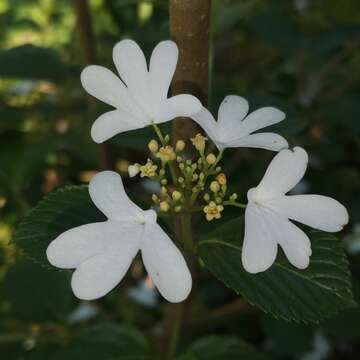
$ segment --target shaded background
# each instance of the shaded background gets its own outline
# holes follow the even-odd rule
[[[104,112],[106,106],[90,99],[82,88],[79,79],[80,72],[89,59],[96,58],[96,63],[114,69],[111,58],[112,46],[122,38],[131,37],[139,43],[148,56],[157,42],[169,38],[168,1],[90,0],[93,38],[82,36],[86,14],[75,11],[74,2],[63,0],[0,0],[0,359],[120,359],[119,354],[131,354],[138,359],[145,353],[151,358],[156,358],[159,346],[156,335],[167,306],[145,280],[141,262],[135,262],[123,284],[102,300],[90,303],[78,302],[71,293],[67,273],[46,270],[30,261],[9,243],[21,218],[46,194],[67,184],[86,184],[96,170],[112,167],[125,176],[130,162],[145,160],[145,144],[154,135],[147,129],[117,136],[101,148],[90,140],[90,126],[98,114]],[[359,273],[360,231],[360,51],[360,2],[356,0],[267,0],[217,1],[213,3],[212,23],[210,108],[214,112],[226,94],[237,94],[248,98],[252,109],[270,104],[287,112],[287,119],[274,128],[292,144],[305,147],[310,155],[309,170],[298,190],[333,196],[345,204],[351,214],[351,222],[343,234],[355,279]],[[241,337],[274,359],[356,359],[360,357],[360,313],[357,309],[346,311],[317,325],[296,325],[276,320],[250,308],[210,275],[204,272],[195,296],[193,313],[186,322],[181,352],[196,339],[209,334],[228,334]],[[225,167],[232,187],[245,198],[247,189],[257,184],[273,154],[266,150],[243,150],[227,152]],[[138,186],[149,187],[146,183],[136,184],[127,180],[129,188],[140,194]],[[225,218],[234,216],[229,211]]]

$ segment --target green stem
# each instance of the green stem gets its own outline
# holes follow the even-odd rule
[[[179,340],[180,339],[182,323],[184,318],[185,305],[185,301],[179,304],[175,304],[172,306],[176,306],[176,311],[171,336],[169,342],[169,350],[167,355],[167,359],[170,360],[174,358]],[[193,243],[191,213],[182,213],[180,216],[180,236],[182,237],[182,241],[184,245],[185,251],[188,257],[192,256],[193,248]]]
[[[245,208],[248,206],[245,204],[239,203],[231,201],[225,201],[224,200],[223,205],[228,206],[233,206],[241,208]]]
[[[160,129],[157,124],[153,123],[152,122],[152,126],[158,137],[163,147],[165,147],[167,143]],[[170,172],[174,185],[178,184],[177,183],[177,180],[176,171],[172,162],[173,161],[169,161],[168,164]]]
[[[152,122],[152,126],[158,137],[162,145],[165,146],[166,144],[165,138],[164,138],[160,129],[157,124],[153,123]]]
[[[169,348],[167,356],[167,360],[173,360],[176,353],[177,346],[180,338],[182,324],[184,313],[184,302],[181,303],[172,305],[177,307],[174,321],[172,331],[171,337],[169,341]]]

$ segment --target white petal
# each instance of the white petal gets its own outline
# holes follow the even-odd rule
[[[288,143],[285,138],[277,134],[273,133],[256,133],[258,134],[253,134],[245,136],[235,140],[230,141],[226,143],[226,147],[239,147],[260,148],[265,149],[273,151],[279,151],[283,149],[288,147]]]
[[[245,216],[245,232],[242,250],[242,263],[245,270],[250,273],[258,273],[267,270],[275,261],[277,253],[277,240],[274,234],[278,225],[276,217],[267,209],[251,203],[246,207]]]
[[[162,102],[158,113],[154,119],[156,123],[160,123],[168,121],[173,119],[177,117],[188,117],[193,115],[200,111],[202,106],[199,100],[195,97],[191,95],[185,94],[180,94],[167,99]]]
[[[111,71],[102,66],[92,65],[84,69],[81,74],[81,82],[83,87],[89,94],[106,103],[116,108],[118,108],[128,112],[136,117],[143,118],[144,114],[131,97],[128,90],[119,78]]]
[[[285,149],[279,152],[273,159],[269,165],[262,180],[257,187],[258,190],[262,195],[265,198],[277,197],[286,193],[294,187],[303,177],[307,167],[308,160],[308,156],[305,150],[299,147],[295,147],[292,152],[290,149]]]
[[[275,240],[279,243],[283,250],[287,258],[292,265],[300,269],[304,269],[308,267],[310,261],[310,257],[312,253],[311,247],[311,243],[307,235],[298,227],[285,218],[278,214],[277,219],[277,226],[273,234]]]
[[[90,196],[95,205],[110,219],[119,220],[129,219],[129,220],[143,216],[144,211],[129,199],[125,191],[120,175],[111,171],[102,171],[93,177],[89,185],[89,190]]]
[[[209,110],[202,106],[201,111],[190,116],[207,134],[216,145],[219,141],[218,126],[218,124]]]
[[[53,266],[60,268],[68,269],[75,268],[88,258],[100,253],[104,250],[105,246],[104,239],[108,237],[111,242],[113,232],[113,228],[107,220],[106,222],[94,223],[83,225],[64,232],[49,244],[46,253],[48,260]]]
[[[145,57],[142,51],[136,42],[128,39],[127,40],[123,40],[116,44],[113,50],[113,60],[122,80],[124,81],[130,92],[136,100],[138,104],[141,104],[148,115],[152,115],[151,112],[152,106],[150,98],[149,74],[147,70],[147,65]]]
[[[242,130],[248,134],[249,134],[255,131],[263,128],[277,123],[285,119],[285,113],[275,108],[271,107],[263,107],[251,113],[243,120],[242,125]]]
[[[151,87],[154,94],[153,98],[158,101],[166,99],[172,78],[174,74],[178,58],[178,48],[176,44],[172,41],[167,40],[159,43],[154,49],[151,56],[149,68],[149,74]]]
[[[93,124],[91,130],[91,136],[93,140],[97,143],[101,143],[120,133],[141,128],[147,125],[142,122],[142,121],[126,112],[118,109],[113,111],[107,112],[98,117],[96,121]]]
[[[348,223],[349,219],[348,213],[345,207],[336,200],[329,197],[318,195],[296,195],[292,196],[285,196],[271,201],[268,206],[291,219],[317,229],[329,232],[336,232],[341,230]]]
[[[145,230],[141,249],[144,265],[158,290],[164,298],[171,302],[180,302],[186,299],[191,290],[192,280],[190,272],[184,259],[182,254],[167,235],[157,223],[146,223]]]
[[[86,300],[91,300],[99,298],[105,295],[110,291],[122,280],[138,251],[141,238],[144,226],[139,224],[130,224],[118,223],[117,226],[113,226],[113,232],[112,236],[116,236],[117,240],[116,246],[111,246],[103,253],[91,257],[84,262],[77,268],[72,277],[71,285],[74,293],[78,298]]]
[[[246,99],[239,96],[234,95],[230,95],[225,97],[225,98],[220,105],[218,112],[218,123],[223,129],[231,134],[232,131],[241,125],[241,121],[245,117],[249,110],[249,105]]]

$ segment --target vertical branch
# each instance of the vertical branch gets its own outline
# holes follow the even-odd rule
[[[96,53],[95,40],[93,32],[91,19],[91,15],[89,7],[87,0],[75,0],[74,5],[77,18],[77,24],[80,40],[80,45],[82,48],[82,52],[84,64],[87,65],[94,64],[96,61]],[[111,168],[111,163],[109,157],[109,153],[108,148],[106,144],[100,144],[100,165],[101,169],[107,169]],[[93,99],[89,97],[89,106],[92,111],[96,110],[95,109],[95,103]]]
[[[206,107],[208,99],[209,53],[210,22],[211,0],[170,0],[170,33],[172,38],[177,44],[179,48],[179,60],[173,80],[171,89],[173,95],[181,93],[188,93],[196,96]],[[173,139],[184,138],[188,138],[198,131],[196,124],[188,119],[180,118],[173,121]]]
[[[184,93],[192,94],[199,98],[203,105],[207,104],[208,99],[209,53],[210,22],[211,0],[170,0],[170,31],[172,39],[176,42],[179,48],[179,60],[175,74],[172,83],[171,90],[173,95]],[[166,354],[166,359],[173,359],[176,354],[177,345],[181,334],[182,322],[190,310],[192,298],[191,297],[182,303],[169,305],[168,310],[163,323],[164,329],[164,341],[167,349]],[[199,131],[197,125],[188,119],[184,118],[179,118],[172,122],[172,137],[173,141],[180,139],[188,139]],[[189,215],[181,222],[175,221],[175,230],[178,238],[182,238],[185,245],[186,254],[191,256],[192,240],[192,232],[191,215]],[[189,265],[192,270],[194,287],[195,287],[196,273],[193,259],[187,256]]]

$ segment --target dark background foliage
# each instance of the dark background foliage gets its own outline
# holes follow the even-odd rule
[[[157,358],[160,347],[156,335],[169,306],[160,300],[144,280],[145,275],[140,261],[136,261],[122,284],[104,299],[89,303],[77,301],[71,293],[68,273],[42,267],[11,243],[16,228],[25,215],[45,195],[65,185],[87,183],[96,170],[110,166],[126,176],[128,163],[145,159],[145,145],[153,135],[147,129],[114,137],[106,147],[94,144],[90,138],[90,127],[97,114],[104,111],[105,105],[91,101],[80,85],[79,74],[86,61],[86,45],[81,39],[74,2],[66,0],[0,0],[0,357],[5,360],[86,359]],[[239,94],[249,99],[252,109],[270,104],[286,111],[287,119],[276,127],[292,144],[305,147],[310,155],[310,166],[299,190],[333,196],[345,204],[351,215],[350,224],[341,235],[350,261],[356,299],[358,290],[360,235],[360,2],[356,0],[249,0],[213,1],[211,36],[211,72],[210,107],[214,112],[226,94]],[[278,359],[360,359],[360,313],[357,308],[346,310],[316,324],[298,324],[276,319],[254,308],[204,270],[194,295],[192,312],[185,322],[179,349],[181,359]],[[139,43],[148,55],[157,42],[169,37],[168,1],[106,0],[90,0],[97,63],[112,68],[111,54],[113,45],[122,38],[131,37]],[[225,167],[231,186],[245,199],[247,189],[257,184],[273,154],[264,150],[244,150],[227,152]],[[139,184],[125,179],[135,198],[140,196]],[[221,219],[220,224],[241,213],[234,211]],[[210,225],[216,229],[219,223]]]

